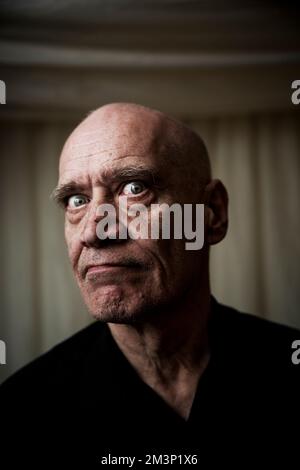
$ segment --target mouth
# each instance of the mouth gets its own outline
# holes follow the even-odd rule
[[[84,270],[84,278],[95,277],[93,276],[108,274],[116,274],[122,272],[126,270],[141,269],[141,267],[140,263],[134,262],[129,262],[127,263],[107,263],[88,265]]]

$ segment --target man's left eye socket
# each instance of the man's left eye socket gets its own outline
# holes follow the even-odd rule
[[[86,196],[80,195],[76,195],[69,197],[67,204],[68,207],[73,208],[78,208],[88,203],[88,199]]]
[[[137,195],[144,191],[146,188],[146,187],[142,182],[136,181],[137,182],[132,182],[125,185],[123,189],[123,193],[126,195],[130,195],[129,194],[133,195]]]

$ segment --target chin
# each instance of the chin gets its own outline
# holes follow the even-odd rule
[[[138,323],[144,316],[143,314],[137,311],[128,310],[124,308],[120,308],[113,306],[111,306],[104,310],[100,309],[96,309],[90,310],[91,315],[97,320],[106,323],[125,324],[129,325]]]
[[[119,285],[107,285],[87,290],[82,290],[83,297],[86,304],[91,315],[97,320],[108,323],[131,324],[135,324],[145,320],[153,315],[160,310],[160,307],[163,302],[160,295],[154,296],[154,288],[151,293],[148,289],[142,289],[129,284],[125,286]]]
[[[157,309],[151,302],[143,303],[136,303],[127,301],[114,299],[110,298],[108,302],[103,302],[89,306],[89,310],[91,314],[96,320],[107,323],[111,323],[132,325],[140,323],[144,321],[149,317],[153,317],[154,313]]]
[[[92,298],[86,299],[86,304],[91,315],[97,320],[107,323],[121,323],[128,324],[136,322],[141,313],[141,306],[135,305],[131,302],[129,302],[129,298],[118,292],[112,290],[110,293],[106,292],[105,294],[99,295]]]

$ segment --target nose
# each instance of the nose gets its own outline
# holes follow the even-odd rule
[[[119,230],[117,221],[114,217],[109,219],[109,223],[105,230],[106,238],[100,238],[99,234],[99,230],[97,231],[97,227],[99,222],[104,218],[106,218],[106,215],[99,211],[99,205],[91,205],[88,212],[85,215],[83,222],[83,226],[80,235],[80,241],[83,246],[91,248],[91,247],[98,248],[111,244],[122,242],[118,237]],[[105,203],[102,207],[106,207]]]
[[[83,226],[80,235],[80,240],[81,244],[85,247],[93,247],[99,244],[100,240],[97,236],[96,227],[97,229],[98,218],[96,212],[96,207],[91,207],[88,212],[88,213],[85,214],[84,220],[82,220],[83,224]]]

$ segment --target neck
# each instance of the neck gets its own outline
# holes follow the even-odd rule
[[[134,368],[142,380],[164,399],[178,414],[187,419],[189,415],[199,380],[209,362],[208,321],[210,310],[210,294],[208,286],[206,292],[199,292],[195,298],[185,299],[181,304],[177,303],[176,307],[165,310],[163,314],[153,315],[151,319],[137,324],[108,324],[111,332],[117,344],[127,359]]]

